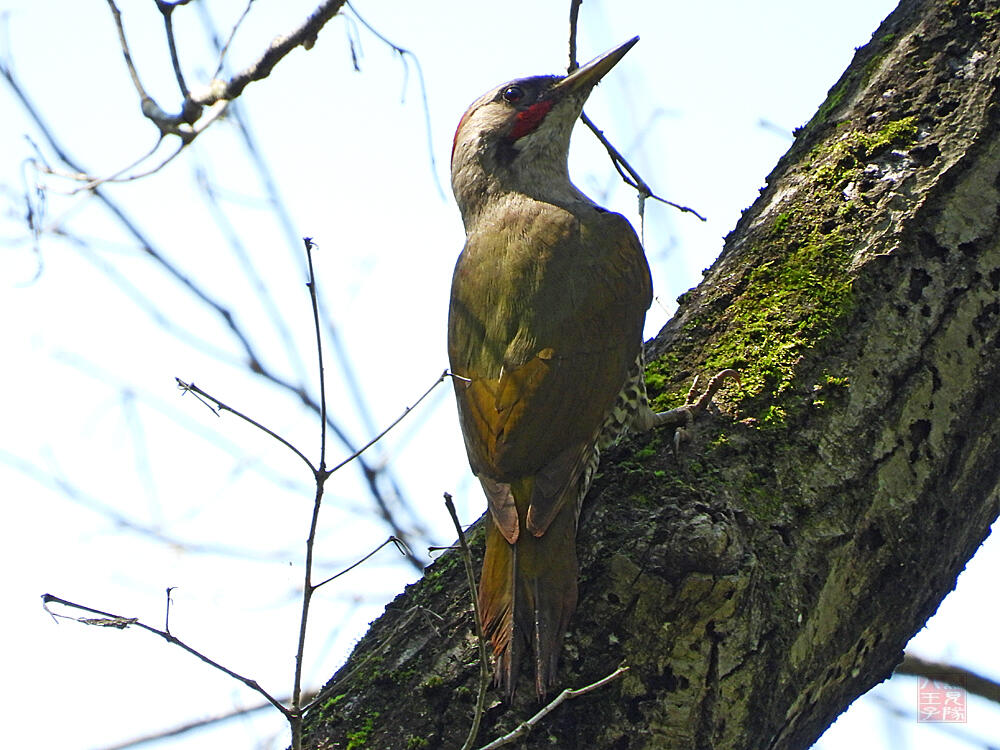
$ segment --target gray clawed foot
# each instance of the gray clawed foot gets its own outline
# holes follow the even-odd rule
[[[698,379],[696,375],[683,406],[664,412],[654,413],[647,408],[648,414],[641,415],[645,429],[665,427],[673,427],[673,447],[675,456],[679,455],[680,446],[687,437],[687,432],[693,424],[695,417],[706,409],[727,378],[735,380],[738,385],[742,385],[737,370],[726,369],[719,372],[710,379],[703,392],[698,389]]]

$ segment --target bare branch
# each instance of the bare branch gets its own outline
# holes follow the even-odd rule
[[[238,97],[251,82],[266,78],[281,59],[300,45],[306,50],[311,49],[324,25],[340,11],[346,0],[325,0],[299,27],[287,34],[276,37],[258,60],[226,81],[216,78],[200,91],[192,93],[191,101],[201,105],[209,105],[222,100],[230,101]]]
[[[293,252],[293,260],[306,273],[306,263],[299,249],[301,238],[289,210],[277,188],[273,174],[258,146],[237,100],[227,110],[230,121],[235,124],[249,156],[266,191],[269,202],[277,216],[288,247]],[[359,461],[364,478],[381,517],[390,527],[393,534],[402,539],[412,538],[399,522],[379,481],[379,475],[385,476],[389,488],[409,515],[412,523],[424,535],[420,518],[406,499],[402,490],[391,473],[370,465],[363,456]],[[324,314],[326,333],[346,384],[354,401],[363,425],[372,433],[375,429],[360,383],[337,326]],[[203,26],[222,58],[222,44],[204,3],[199,3],[194,6],[199,11]],[[353,441],[334,420],[328,420],[330,427],[341,442],[350,450],[354,450]],[[303,390],[293,389],[306,406],[318,411],[319,407]],[[427,561],[410,553],[408,560],[417,571],[422,570]]]
[[[178,87],[186,101],[191,97],[182,72],[178,55],[172,20],[172,13],[177,5],[186,4],[189,0],[182,2],[172,3],[156,0],[156,5],[163,18],[171,61]]]
[[[567,69],[567,73],[573,73],[579,66],[577,58],[577,36],[579,11],[582,4],[582,0],[571,0],[569,27],[569,61]]]
[[[346,568],[313,586],[314,590],[340,577],[361,565],[373,556],[383,548],[389,544],[394,544],[399,552],[404,556],[410,551],[403,541],[394,536],[391,536],[362,558]]]
[[[318,471],[309,459],[297,448],[287,440],[259,422],[239,411],[229,406],[216,397],[208,393],[193,383],[189,383],[175,377],[179,389],[183,392],[190,392],[202,399],[209,401],[220,411],[225,411],[231,413],[264,432],[285,446],[305,462],[314,474]]]
[[[43,607],[53,618],[71,619],[82,623],[123,629],[128,627],[135,626],[161,637],[168,642],[181,648],[205,663],[237,680],[258,693],[288,718],[290,714],[289,709],[263,689],[256,681],[239,674],[215,661],[169,633],[141,622],[136,618],[127,618],[66,600],[60,597],[46,593],[42,595]],[[76,618],[58,614],[47,608],[50,602],[98,615],[100,619],[86,618]]]
[[[400,57],[404,64],[404,72],[407,72],[406,63],[406,57],[412,59],[416,69],[419,83],[423,108],[432,176],[439,195],[443,200],[444,192],[439,181],[434,154],[429,104],[427,99],[425,82],[419,58],[413,52],[394,43],[389,40],[379,32],[360,15],[354,6],[347,2],[348,7],[359,22],[381,41],[391,47]],[[355,67],[357,67],[357,59],[355,55],[354,60]],[[354,55],[352,44],[352,56]]]
[[[312,573],[316,534],[326,479],[332,474],[326,468],[326,441],[327,433],[326,392],[321,329],[312,254],[314,244],[311,238],[303,238],[308,265],[308,288],[312,307],[317,351],[317,366],[319,375],[320,403],[320,457],[318,466],[314,471],[316,489],[306,547],[299,633],[295,662],[292,705],[292,712],[289,718],[293,750],[302,750],[302,721],[301,702],[304,653],[309,614],[312,597],[317,587],[312,584]]]
[[[213,34],[213,40],[216,44],[219,57],[215,71],[213,75],[213,79],[218,78],[222,73],[225,63],[225,58],[238,30],[248,15],[255,0],[248,0],[246,6],[240,16],[234,24],[225,42],[220,44]],[[198,5],[203,14],[208,13],[204,3]]]
[[[118,32],[119,42],[125,61],[126,65],[134,86],[140,98],[144,112],[148,102],[152,102],[151,98],[146,91],[141,82],[136,68],[132,59],[123,24],[120,11],[117,6],[114,0],[107,0],[111,12]]]
[[[681,205],[656,195],[638,173],[608,140],[603,133],[586,114],[582,112],[581,119],[604,146],[617,170],[625,183],[637,190],[639,194],[639,213],[641,218],[644,214],[644,204],[646,200],[651,198],[684,212],[692,214],[702,221],[707,221],[706,217],[694,209],[686,206]]]
[[[589,685],[576,689],[565,689],[552,701],[530,718],[519,725],[509,733],[480,748],[479,750],[493,750],[509,744],[531,732],[542,719],[565,701],[579,696],[601,687],[618,678],[628,671],[629,666],[621,666],[611,674]]]
[[[691,213],[701,220],[706,221],[705,217],[692,208],[675,203],[656,195],[649,186],[585,113],[581,113],[581,119],[604,146],[623,181],[639,193],[639,210],[640,221],[644,218],[645,201],[651,198],[684,212]],[[582,0],[571,0],[569,27],[569,62],[566,73],[571,73],[579,67],[576,57],[577,50],[578,17]]]
[[[144,744],[182,735],[191,732],[271,708],[271,704],[267,702],[262,702],[249,707],[236,709],[182,724],[173,727],[137,737],[112,745],[103,746],[100,750],[127,750]],[[291,696],[283,696],[277,699],[283,704],[290,702]]]
[[[445,370],[433,384],[411,405],[405,408],[402,414],[387,427],[362,447],[333,467],[328,473],[332,474],[348,463],[352,461],[377,442],[398,424],[414,409],[425,399],[429,396],[432,391],[451,374],[448,370]]]
[[[464,531],[458,518],[451,494],[445,491],[444,498],[447,509],[457,533],[473,607],[474,623],[478,646],[480,666],[480,681],[473,721],[461,750],[470,750],[473,746],[479,731],[480,724],[485,708],[486,693],[489,682],[489,663],[486,645],[486,638],[483,630],[478,601],[478,596],[472,560],[472,555]]]
[[[907,652],[904,656],[902,661],[894,670],[893,674],[919,676],[965,688],[969,692],[994,702],[1000,704],[1000,683],[963,667],[945,663],[927,660]]]
[[[189,276],[164,255],[140,229],[130,216],[98,186],[92,192],[137,243],[142,251],[160,266],[171,277],[219,316],[239,343],[246,357],[244,364],[247,369],[296,396],[304,406],[318,412],[319,406],[302,385],[291,382],[264,365],[256,350],[230,310],[212,297]],[[57,140],[53,132],[18,82],[9,66],[0,63],[0,73],[59,159],[70,168],[80,173],[86,173]],[[377,479],[379,471],[360,458],[360,466],[372,496],[379,508],[381,516],[390,526],[394,534],[404,540],[409,536],[395,519]],[[328,423],[333,432],[348,450],[355,451],[355,443],[338,423],[328,417]],[[421,571],[426,561],[410,555],[409,559],[414,568]],[[282,222],[286,227],[290,222],[286,210],[282,210]],[[269,192],[274,195],[273,185],[269,185]],[[401,494],[393,481],[393,490]]]
[[[320,399],[320,457],[317,473],[322,475],[326,470],[327,409],[326,402],[325,369],[323,360],[322,337],[313,263],[312,250],[316,245],[310,237],[304,237],[303,241],[305,248],[308,265],[309,280],[306,285],[309,291],[313,315],[317,353]]]

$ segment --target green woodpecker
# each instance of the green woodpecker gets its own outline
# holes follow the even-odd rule
[[[540,76],[506,82],[475,101],[461,119],[454,138],[451,169],[453,189],[468,236],[454,272],[449,314],[448,351],[468,459],[488,499],[487,540],[479,593],[482,625],[496,656],[496,680],[511,698],[523,656],[533,654],[536,693],[541,697],[554,682],[563,637],[577,602],[577,562],[575,541],[579,512],[602,449],[626,430],[649,429],[673,413],[653,414],[646,403],[641,350],[644,319],[652,298],[649,266],[635,231],[624,217],[598,206],[570,182],[567,163],[571,132],[593,87],[638,42],[637,37],[566,76]]]

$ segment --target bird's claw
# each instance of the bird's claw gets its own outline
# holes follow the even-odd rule
[[[742,384],[738,372],[733,369],[724,369],[711,378],[704,390],[700,391],[698,387],[699,378],[696,376],[688,393],[683,406],[668,411],[655,414],[655,427],[674,426],[673,441],[674,456],[679,455],[681,443],[688,438],[688,430],[693,424],[696,416],[706,409],[727,378],[734,379],[741,388]]]

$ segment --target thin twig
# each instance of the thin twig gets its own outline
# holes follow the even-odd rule
[[[429,396],[432,391],[451,374],[448,370],[445,370],[433,384],[411,405],[405,408],[404,412],[387,427],[363,446],[329,470],[330,475],[335,472],[358,457],[383,437],[397,425],[414,409],[425,399]]]
[[[638,192],[640,222],[644,220],[645,201],[651,198],[684,212],[691,213],[701,220],[706,221],[705,217],[692,208],[675,203],[656,195],[649,186],[585,113],[581,113],[581,119],[604,146],[623,181]],[[567,73],[571,73],[579,67],[576,57],[577,51],[578,17],[582,0],[571,0],[569,27],[569,61]]]
[[[176,5],[174,4],[157,0],[156,5],[163,18],[171,61],[178,87],[185,100],[190,99],[190,93],[186,84],[180,64],[176,43],[172,20],[172,13]]]
[[[270,703],[262,702],[251,706],[231,710],[212,716],[202,718],[147,734],[132,738],[116,744],[103,746],[98,750],[128,750],[144,744],[178,736],[258,712],[272,707]],[[283,704],[291,702],[291,696],[282,696],[277,699]],[[310,699],[314,694],[310,694]]]
[[[223,234],[231,252],[236,259],[247,280],[259,299],[285,349],[285,353],[300,383],[304,382],[306,378],[302,356],[296,344],[288,323],[275,301],[273,293],[259,271],[252,256],[234,224],[221,205],[219,192],[205,167],[196,161],[195,166],[195,181],[204,197],[203,203],[219,230]]]
[[[171,593],[178,587],[172,586],[166,588],[166,605],[165,618],[164,631],[169,634],[170,630],[170,612],[172,600]]]
[[[312,251],[316,245],[310,237],[304,237],[303,241],[307,257],[309,281],[307,281],[313,314],[317,353],[317,361],[319,381],[320,411],[320,458],[317,472],[321,474],[325,472],[326,445],[327,435],[327,414],[325,376],[322,342],[322,331],[320,323],[318,300],[316,290]]]
[[[656,195],[648,185],[628,162],[609,141],[604,134],[585,113],[581,113],[581,119],[604,146],[623,180],[639,193],[639,208],[640,218],[644,213],[644,201],[650,198],[675,208],[683,212],[690,213],[702,221],[708,221],[704,216],[694,209],[671,201]]]
[[[219,410],[231,413],[264,432],[285,446],[306,463],[314,474],[317,470],[310,460],[297,448],[287,440],[259,422],[239,411],[229,406],[216,397],[208,393],[193,383],[189,383],[175,377],[178,387],[184,392],[190,392],[202,399],[208,400]]]
[[[509,733],[478,749],[480,750],[493,750],[509,744],[526,735],[547,715],[565,701],[579,696],[601,687],[616,679],[628,671],[629,667],[623,666],[607,676],[589,685],[576,689],[565,689],[552,701],[533,716],[519,725]]]
[[[301,750],[302,736],[301,692],[305,645],[311,600],[316,588],[312,582],[312,573],[316,534],[326,480],[331,474],[326,468],[326,441],[327,433],[326,392],[321,327],[312,252],[315,243],[308,236],[303,239],[307,259],[308,277],[307,285],[311,302],[316,342],[317,364],[319,376],[320,420],[320,454],[319,463],[314,472],[316,488],[306,544],[301,611],[295,662],[292,709],[289,719],[293,750]]]
[[[969,692],[987,699],[996,703],[1000,703],[1000,683],[966,668],[950,664],[926,660],[910,653],[905,653],[902,662],[894,669],[894,674],[917,676],[961,687]]]
[[[200,117],[203,105],[192,100],[189,96],[185,96],[183,109],[179,114],[173,115],[166,113],[143,87],[129,49],[120,12],[114,0],[107,0],[118,32],[119,42],[129,73],[140,99],[140,107],[142,114],[158,128],[161,134],[175,134],[184,141],[191,141],[198,133],[190,126]],[[172,41],[172,31],[168,36],[168,41]],[[164,17],[169,18],[169,11]],[[172,54],[177,53],[172,47]],[[163,4],[157,2],[158,7]],[[179,66],[175,68],[179,73]]]
[[[426,86],[419,58],[413,52],[390,41],[363,18],[348,0],[347,5],[359,22],[381,41],[391,47],[400,57],[404,62],[404,72],[406,71],[405,62],[407,56],[412,59],[416,69],[419,83],[424,114],[428,153],[429,154],[432,177],[440,197],[444,199],[444,192],[440,183],[434,154],[429,104],[427,99]]]
[[[248,15],[255,0],[247,0],[247,4],[243,11],[234,24],[225,43],[218,47],[219,58],[213,78],[218,78],[221,74],[225,65],[225,58],[238,30]],[[204,4],[200,4],[203,9]]]
[[[147,101],[152,101],[142,84],[131,56],[130,49],[126,37],[120,11],[117,6],[114,0],[107,0],[118,34],[120,47],[123,54],[126,65],[134,86],[144,107]]]
[[[314,45],[319,33],[328,21],[338,14],[346,0],[325,0],[293,31],[276,37],[258,60],[231,77],[226,81],[215,79],[201,91],[193,92],[191,100],[198,104],[207,105],[222,100],[232,100],[237,98],[249,84],[267,77],[280,60],[296,48],[300,46],[308,50]]]
[[[82,623],[124,629],[131,626],[135,626],[161,637],[168,642],[181,648],[202,661],[242,683],[262,696],[286,717],[290,715],[289,709],[263,689],[256,681],[239,674],[215,661],[182,641],[168,632],[156,628],[141,622],[136,618],[127,618],[66,600],[60,597],[46,593],[42,595],[43,607],[53,618],[72,619]],[[48,603],[54,603],[99,615],[101,619],[75,618],[53,612],[48,607]]]
[[[470,549],[460,522],[450,493],[444,492],[444,501],[457,533],[473,607],[475,631],[478,645],[480,668],[480,681],[473,721],[461,750],[471,750],[478,735],[482,717],[485,709],[486,694],[489,682],[488,658],[485,635],[483,631],[478,601],[478,596]]]
[[[390,526],[392,533],[401,539],[411,539],[414,533],[427,534],[422,526],[420,517],[413,509],[391,471],[385,471],[372,465],[363,457],[359,459],[362,476],[383,520]],[[253,165],[266,191],[268,200],[276,215],[288,247],[293,251],[293,261],[305,272],[306,263],[299,249],[301,240],[290,212],[278,189],[272,172],[252,133],[249,123],[242,113],[239,101],[234,101],[227,111],[231,122],[235,125]],[[325,320],[327,341],[331,344],[347,386],[356,404],[363,426],[374,432],[368,408],[359,384],[359,380],[340,335],[339,330],[327,316]],[[408,533],[396,518],[379,480],[380,476],[384,476],[392,492],[411,518],[411,525],[417,531]],[[204,2],[195,4],[207,34],[221,57],[223,46]],[[340,442],[353,452],[354,445],[352,440],[338,423],[328,417],[328,424]],[[284,384],[296,393],[307,407],[318,412],[318,406],[302,388]],[[428,561],[411,554],[407,559],[416,570],[421,571]]]
[[[579,64],[577,60],[577,36],[579,11],[582,4],[582,0],[571,0],[570,15],[569,23],[570,27],[569,40],[569,61],[567,69],[567,73],[571,73],[579,68]]]
[[[313,588],[315,590],[347,573],[361,565],[390,543],[395,545],[398,551],[404,556],[410,551],[403,541],[395,536],[390,536],[373,550],[350,566],[314,585]]]

